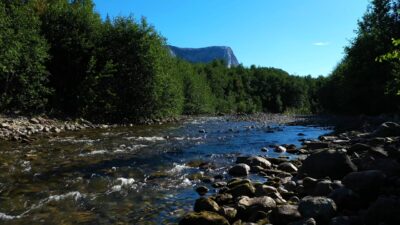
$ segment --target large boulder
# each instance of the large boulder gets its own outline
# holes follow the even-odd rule
[[[179,223],[179,225],[206,225],[204,224],[211,225],[230,225],[230,224],[227,219],[217,213],[204,211],[199,213],[193,212],[189,213],[183,217],[183,218]]]
[[[298,206],[296,205],[283,205],[279,206],[272,211],[270,218],[271,222],[275,225],[285,225],[292,222],[297,221],[301,219],[301,215],[298,210]]]
[[[386,122],[382,124],[372,133],[373,136],[378,137],[387,137],[396,136],[400,136],[400,125],[396,123],[392,122]]]
[[[345,153],[334,150],[322,150],[311,155],[305,160],[299,170],[299,174],[305,174],[312,177],[317,178],[324,178],[328,176],[333,179],[340,179],[347,174],[351,172],[357,171],[357,167],[353,163],[351,160]]]
[[[299,208],[298,209],[302,216],[306,218],[313,218],[319,223],[320,223],[324,224],[329,222],[331,218],[335,216],[337,209],[335,202],[331,199],[324,197],[315,197],[307,196],[302,199],[299,204]]]
[[[210,198],[206,198],[202,197],[202,198],[197,199],[194,206],[194,211],[196,212],[207,211],[214,212],[218,212],[220,211],[220,207],[219,206],[215,201]]]
[[[382,197],[377,199],[377,201],[372,204],[367,211],[365,217],[365,224],[368,225],[384,224],[387,225],[399,225],[400,223],[400,199],[396,198],[384,197]]]
[[[348,188],[349,188],[359,194],[364,198],[371,199],[375,198],[378,195],[381,188],[384,183],[385,179],[385,174],[382,172],[378,170],[371,170],[367,171],[355,172],[350,173],[343,178],[343,184]]]
[[[242,163],[235,165],[229,169],[228,173],[233,176],[241,177],[242,176],[246,176],[248,175],[250,171],[250,167],[246,164]]]

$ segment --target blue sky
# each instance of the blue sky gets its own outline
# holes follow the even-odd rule
[[[303,75],[328,75],[338,63],[343,56],[343,49],[355,35],[354,31],[357,27],[357,21],[365,12],[370,1],[366,0],[306,0],[302,1],[294,0],[94,0],[97,10],[104,18],[107,14],[111,17],[132,15],[138,19],[143,16],[166,38],[169,44],[182,47],[230,46],[241,63],[246,66],[252,65],[281,68],[292,74]]]

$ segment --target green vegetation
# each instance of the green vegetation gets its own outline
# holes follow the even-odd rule
[[[140,121],[146,118],[158,118],[174,116],[182,114],[247,113],[257,112],[290,113],[318,113],[373,114],[398,112],[400,103],[400,69],[399,51],[400,23],[399,14],[400,2],[392,0],[374,0],[366,14],[359,23],[356,37],[345,50],[346,55],[329,77],[310,77],[293,76],[282,70],[274,68],[265,68],[252,66],[248,68],[241,66],[229,68],[221,60],[208,64],[192,64],[172,57],[166,47],[166,40],[144,19],[138,21],[131,17],[120,17],[103,20],[94,10],[94,3],[90,0],[8,0],[0,2],[0,112],[19,110],[25,113],[50,113],[61,116],[84,117],[92,120],[113,122]]]

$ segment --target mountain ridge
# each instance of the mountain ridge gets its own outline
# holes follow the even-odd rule
[[[229,68],[240,65],[232,49],[228,46],[213,46],[198,48],[184,48],[168,45],[171,55],[193,63],[207,63],[211,62],[215,60],[224,60]]]

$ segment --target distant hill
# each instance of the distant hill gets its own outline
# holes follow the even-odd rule
[[[235,55],[230,47],[222,46],[216,46],[201,48],[181,48],[173,46],[168,46],[172,55],[190,62],[197,63],[208,63],[220,59],[224,60],[227,63],[228,67],[236,66],[240,64],[239,63]]]

